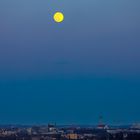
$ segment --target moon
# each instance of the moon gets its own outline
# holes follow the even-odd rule
[[[60,12],[56,12],[53,17],[55,22],[59,23],[63,21],[64,19],[64,14]]]

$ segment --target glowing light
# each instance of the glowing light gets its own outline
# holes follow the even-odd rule
[[[55,13],[53,19],[54,17],[54,21],[59,23],[63,21],[64,20],[64,16],[63,13],[59,12],[57,12]]]

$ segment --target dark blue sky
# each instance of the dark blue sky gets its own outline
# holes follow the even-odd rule
[[[0,123],[41,123],[54,122],[70,124],[93,124],[98,123],[98,116],[103,114],[105,122],[114,124],[140,122],[140,112],[140,52],[140,1],[124,0],[119,0],[115,1],[109,0],[102,0],[98,1],[92,0],[67,0],[55,1],[38,0],[22,1],[16,0],[12,1],[0,0]],[[56,11],[60,11],[64,13],[65,17],[65,21],[60,24],[54,22],[52,17]]]

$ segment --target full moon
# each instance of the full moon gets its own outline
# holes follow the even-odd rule
[[[55,13],[53,19],[54,17],[54,21],[59,23],[63,21],[64,20],[64,16],[63,13],[59,12],[57,12]]]

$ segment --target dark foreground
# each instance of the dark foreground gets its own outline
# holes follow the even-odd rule
[[[0,130],[0,140],[140,140],[140,130],[139,126],[135,127],[110,127],[102,125],[97,127],[87,127],[69,126],[57,127],[54,125],[50,125],[46,126],[13,126],[1,127]]]

